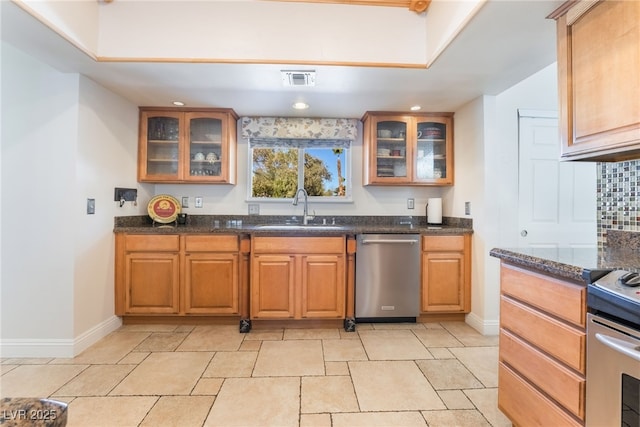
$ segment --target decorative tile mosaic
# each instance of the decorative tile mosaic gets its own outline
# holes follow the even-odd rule
[[[608,230],[640,231],[640,201],[639,197],[640,187],[640,160],[612,163],[597,163],[597,223],[598,247],[606,246],[606,234]]]

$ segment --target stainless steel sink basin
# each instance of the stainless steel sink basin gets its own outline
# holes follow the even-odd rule
[[[336,231],[345,230],[347,227],[336,225],[318,225],[310,224],[306,225],[296,224],[270,224],[268,225],[260,225],[256,226],[257,229],[268,230],[307,230],[330,231]]]

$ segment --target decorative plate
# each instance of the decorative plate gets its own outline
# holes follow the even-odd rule
[[[175,221],[181,210],[181,206],[178,200],[172,196],[168,195],[157,195],[150,200],[148,204],[148,213],[152,220],[159,223],[170,223]]]

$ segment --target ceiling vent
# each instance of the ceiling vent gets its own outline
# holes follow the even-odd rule
[[[307,87],[315,86],[315,76],[316,72],[314,70],[308,71],[295,71],[281,70],[282,81],[284,86]]]

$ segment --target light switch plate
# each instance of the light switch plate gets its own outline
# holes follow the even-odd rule
[[[187,196],[183,196],[181,199],[181,207],[184,208],[188,208],[189,206],[189,197]]]
[[[196,197],[195,198],[195,208],[202,208],[203,206],[203,198],[200,196]]]
[[[258,204],[249,204],[248,207],[248,214],[251,215],[259,215],[260,211],[260,205]]]
[[[407,201],[407,209],[414,209],[414,198],[408,198]]]
[[[93,198],[88,198],[87,201],[87,214],[95,214],[95,199]]]
[[[471,213],[471,207],[470,202],[465,202],[465,215],[470,215]]]

